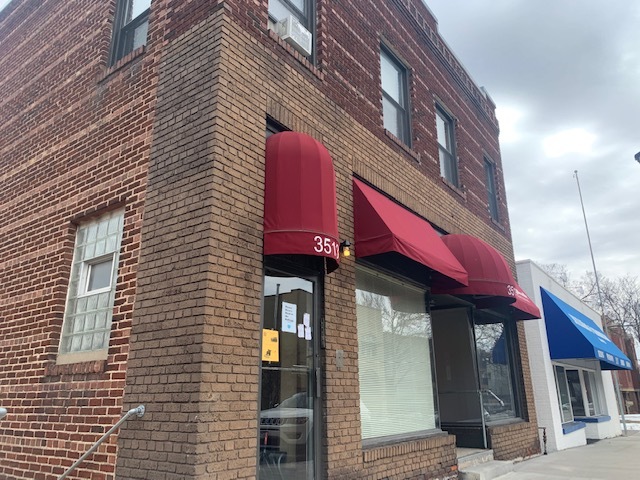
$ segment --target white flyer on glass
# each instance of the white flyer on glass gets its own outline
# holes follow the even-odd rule
[[[282,326],[281,328],[282,332],[292,333],[296,334],[297,305],[286,302],[282,302]]]

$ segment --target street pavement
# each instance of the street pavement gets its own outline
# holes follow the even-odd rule
[[[627,435],[598,441],[592,444],[539,456],[516,464],[513,472],[499,477],[495,480],[579,480],[640,479],[640,430],[632,428],[627,430]]]

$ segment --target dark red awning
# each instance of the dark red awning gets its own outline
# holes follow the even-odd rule
[[[297,254],[327,257],[328,272],[338,267],[339,251],[336,200],[335,173],[330,155],[322,144],[306,134],[294,132],[282,132],[267,138],[266,149],[264,214],[264,254]]]
[[[433,293],[445,293],[455,295],[464,295],[500,297],[504,299],[504,303],[513,303],[515,299],[515,292],[513,276],[508,265],[501,254],[494,248],[476,237],[460,234],[450,234],[442,237],[443,242],[462,265],[469,274],[469,284],[465,287],[444,290]]]
[[[516,282],[506,260],[496,249],[478,238],[469,235],[459,234],[450,234],[442,237],[444,243],[467,271],[469,275],[469,283],[468,287],[442,289],[438,290],[434,289],[434,293],[442,293],[454,295],[467,295],[475,297],[475,302],[478,307],[483,308],[498,304],[509,304],[514,310],[514,319],[526,319],[539,318],[539,310]]]
[[[516,301],[509,306],[514,310],[513,315],[515,319],[522,320],[538,319],[542,317],[539,309],[535,303],[531,300],[517,283],[515,285]]]
[[[465,270],[443,243],[441,239],[429,223],[362,182],[354,178],[353,188],[355,235],[355,253],[358,258],[395,252],[433,270],[435,283],[444,283],[457,286],[467,284],[467,274]]]

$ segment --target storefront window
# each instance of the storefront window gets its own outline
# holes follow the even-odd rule
[[[592,416],[599,415],[603,413],[602,406],[600,399],[599,392],[596,381],[595,374],[593,371],[583,371],[583,377],[585,385],[586,394],[587,402],[587,407],[589,411],[589,415]]]
[[[599,383],[597,382],[595,372],[590,370],[580,369],[571,369],[556,365],[555,368],[559,395],[565,390],[565,398],[561,400],[561,407],[563,415],[563,422],[571,421],[576,417],[584,417],[601,415],[603,412],[603,403],[601,400]],[[567,415],[566,409],[570,415]]]
[[[577,416],[582,417],[587,416],[580,377],[578,370],[566,370],[566,375],[569,391],[572,409],[574,417]]]
[[[431,336],[431,324],[425,301],[426,291],[359,265],[356,270],[356,293],[359,354],[360,405],[361,413],[362,439],[368,439],[404,435],[436,428],[436,403],[434,399],[434,381],[432,367]]]
[[[509,350],[507,339],[507,330],[504,323],[493,323],[479,324],[475,323],[474,329],[478,361],[480,385],[484,418],[488,422],[512,418],[517,416],[514,395]]]
[[[557,391],[560,407],[562,422],[565,423],[573,421],[573,415],[571,406],[571,402],[565,369],[560,366],[555,366]]]

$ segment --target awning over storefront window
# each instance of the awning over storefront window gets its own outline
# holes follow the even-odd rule
[[[539,309],[535,303],[531,300],[517,283],[514,283],[516,300],[510,307],[513,311],[513,317],[518,320],[523,320],[538,319],[542,317]]]
[[[585,315],[541,287],[542,301],[551,359],[557,360],[568,359],[594,359],[599,361],[602,369],[606,370],[633,369],[630,361],[607,336],[595,322]]]
[[[268,138],[266,144],[265,184],[264,213],[264,255],[285,254],[312,255],[326,257],[328,271],[333,271],[339,264],[339,251],[336,200],[335,173],[330,155],[322,144],[306,134],[294,132],[281,132]]]
[[[529,319],[540,318],[540,313],[534,302],[530,300],[515,280],[511,271],[504,257],[494,248],[485,242],[473,236],[461,234],[451,234],[441,237],[444,243],[467,271],[469,276],[469,285],[465,287],[443,290],[433,289],[434,293],[471,296],[477,307],[482,308],[487,308],[492,306],[509,304],[514,311],[513,316],[517,319]]]
[[[393,253],[399,254],[433,270],[432,276],[434,285],[467,286],[467,273],[460,263],[443,243],[441,239],[429,223],[359,180],[353,179],[353,187],[355,242],[355,253],[358,258],[378,256]]]

